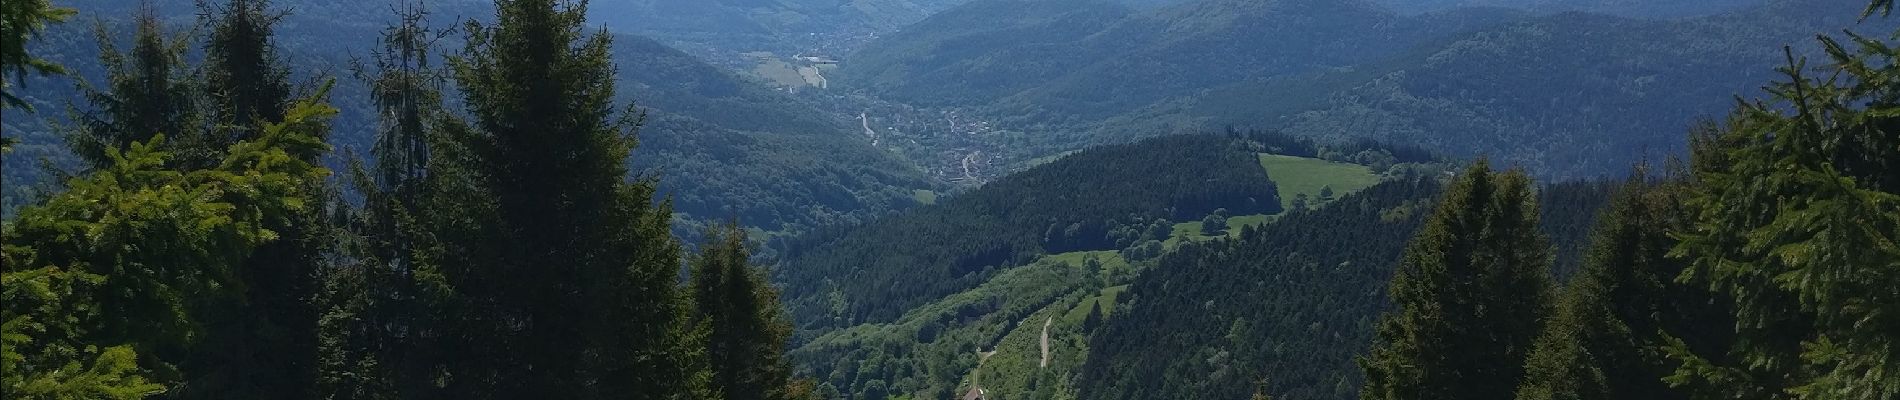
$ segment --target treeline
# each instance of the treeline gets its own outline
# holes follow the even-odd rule
[[[1658,180],[1638,173],[1622,190],[1598,226],[1581,276],[1561,292],[1523,289],[1546,286],[1538,255],[1525,253],[1520,242],[1536,240],[1495,224],[1523,225],[1538,218],[1528,199],[1509,190],[1525,178],[1472,171],[1453,192],[1467,195],[1446,200],[1401,265],[1391,293],[1398,308],[1383,319],[1374,351],[1362,361],[1368,378],[1363,399],[1466,397],[1470,398],[1892,398],[1900,393],[1892,361],[1895,326],[1890,316],[1900,217],[1894,166],[1900,159],[1888,114],[1894,105],[1877,97],[1892,90],[1894,52],[1878,42],[1861,40],[1853,48],[1823,37],[1832,64],[1851,79],[1810,78],[1804,61],[1790,56],[1786,80],[1770,86],[1775,102],[1744,103],[1726,124],[1697,132],[1690,167]]]
[[[1090,356],[1078,379],[1083,398],[1126,399],[1166,397],[1243,398],[1260,389],[1287,398],[1348,398],[1359,390],[1351,360],[1366,349],[1377,314],[1387,308],[1377,298],[1391,275],[1391,266],[1440,195],[1442,183],[1439,177],[1426,176],[1390,181],[1344,197],[1316,210],[1290,213],[1265,226],[1244,230],[1239,239],[1184,246],[1138,276],[1128,293],[1132,307],[1115,313],[1090,340]],[[1589,224],[1610,195],[1610,185],[1591,181],[1544,186],[1535,191],[1548,217],[1539,229],[1558,243],[1583,242],[1589,229],[1576,230],[1555,222]],[[1578,265],[1576,246],[1554,246],[1551,250],[1557,265]]]
[[[1234,215],[1278,213],[1281,206],[1274,187],[1246,142],[1216,135],[1183,135],[1091,149],[999,180],[934,206],[917,209],[834,234],[811,236],[806,242],[786,244],[784,265],[776,270],[778,280],[787,287],[788,305],[803,328],[811,329],[890,321],[924,302],[975,287],[1003,268],[1023,264],[1042,254],[1078,250],[1120,250],[1132,231],[1145,231],[1158,220],[1190,221],[1224,208]]]
[[[1900,368],[1894,350],[1900,327],[1893,289],[1900,279],[1900,153],[1900,137],[1895,130],[1896,51],[1883,41],[1854,35],[1847,43],[1822,35],[1827,77],[1810,76],[1815,69],[1789,51],[1784,80],[1768,85],[1769,101],[1743,102],[1725,122],[1695,131],[1690,163],[1655,177],[1640,170],[1623,186],[1597,224],[1581,271],[1570,284],[1557,291],[1545,272],[1549,258],[1534,231],[1538,207],[1522,189],[1528,180],[1520,173],[1495,174],[1479,166],[1464,173],[1406,251],[1389,291],[1396,308],[1381,319],[1372,351],[1360,360],[1366,377],[1362,399],[1612,399],[1635,398],[1880,399],[1900,398]],[[1888,13],[1893,3],[1880,0],[1867,13]]]
[[[12,398],[283,398],[287,399],[514,398],[794,399],[816,397],[810,382],[793,379],[782,355],[791,328],[761,270],[750,264],[743,231],[731,224],[708,232],[699,254],[688,256],[671,233],[671,206],[655,200],[655,179],[626,179],[639,114],[616,103],[609,37],[583,27],[584,8],[548,0],[497,0],[495,23],[468,22],[460,28],[466,44],[442,65],[432,64],[434,36],[419,7],[407,7],[360,72],[381,118],[370,162],[355,162],[336,179],[319,163],[336,109],[324,102],[329,85],[294,86],[272,35],[283,12],[262,0],[232,0],[205,5],[202,43],[165,33],[147,8],[130,50],[104,52],[109,79],[89,92],[83,120],[65,138],[88,165],[65,182],[66,190],[26,206],[3,225],[3,389]],[[12,83],[28,73],[59,73],[58,66],[23,53],[25,40],[73,13],[39,1],[7,3],[4,69]],[[188,65],[180,54],[191,46],[204,49],[205,64]],[[342,201],[343,184],[362,196],[359,203]],[[8,86],[7,107],[26,106]],[[680,266],[690,264],[691,282],[680,282]]]

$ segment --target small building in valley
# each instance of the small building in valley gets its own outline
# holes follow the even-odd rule
[[[986,400],[986,392],[979,387],[972,387],[965,395],[960,398],[963,400]]]

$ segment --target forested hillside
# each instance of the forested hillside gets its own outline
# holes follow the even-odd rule
[[[1708,15],[1766,3],[1773,0],[1374,0],[1379,4],[1402,12],[1417,13],[1440,11],[1464,7],[1493,7],[1521,9],[1541,13],[1556,13],[1578,11],[1642,18],[1661,19]]]
[[[966,4],[869,44],[845,61],[837,83],[898,100],[976,111],[1004,131],[1020,133],[994,146],[1005,160],[1018,162],[1083,146],[1160,134],[1203,131],[1228,126],[1271,128],[1301,136],[1361,137],[1415,145],[1460,157],[1490,155],[1551,179],[1610,176],[1647,155],[1677,154],[1687,145],[1677,133],[1725,111],[1735,95],[1754,95],[1779,59],[1778,45],[1794,45],[1806,55],[1819,51],[1809,37],[1855,25],[1855,13],[1865,5],[1853,0],[1788,1],[1682,5],[1700,10],[1695,17],[1655,19],[1577,12],[1550,15],[1505,8],[1456,8],[1421,14],[1399,14],[1361,1],[1193,1],[1146,11],[1129,11],[1109,4],[1080,2],[1068,7],[1002,0]]]
[[[791,245],[776,277],[787,286],[788,305],[805,329],[890,321],[919,304],[977,286],[1002,269],[1023,264],[1038,255],[1080,250],[1118,250],[1132,244],[1118,231],[1126,225],[1148,225],[1146,221],[1195,219],[1224,207],[1233,215],[1278,213],[1281,207],[1275,188],[1251,151],[1230,139],[1217,136],[1179,136],[1084,151],[1005,178],[932,206],[888,217],[845,232]]]
[[[1242,1],[1223,0],[1190,2],[1150,11],[1131,12],[1114,4],[1096,1],[983,0],[960,6],[872,43],[852,55],[844,65],[842,82],[891,98],[921,104],[994,104],[1000,114],[1042,122],[1090,121],[1124,113],[1159,100],[1210,86],[1260,76],[1286,74],[1374,61],[1427,40],[1498,21],[1488,13],[1462,13],[1442,19],[1405,19],[1362,2],[1309,0]],[[948,96],[933,95],[942,82],[966,82]]]
[[[591,7],[590,21],[618,31],[648,36],[689,48],[698,56],[720,58],[737,57],[741,52],[762,51],[782,52],[788,55],[802,51],[824,53],[840,52],[877,34],[907,25],[939,11],[960,4],[964,0],[619,0],[598,2]]]
[[[1084,150],[1010,176],[940,203],[790,246],[777,274],[787,287],[787,301],[801,325],[800,344],[790,353],[798,365],[830,390],[859,399],[898,396],[941,398],[976,389],[1004,398],[1076,396],[1076,377],[1090,352],[1090,335],[1111,316],[1134,275],[1155,265],[1156,257],[1203,242],[1219,242],[1274,223],[1289,210],[1319,209],[1386,179],[1430,179],[1444,168],[1423,152],[1368,143],[1321,144],[1270,133],[1232,133],[1225,135],[1181,135]]]
[[[1090,341],[1088,361],[1077,384],[1084,399],[1138,399],[1179,396],[1206,398],[1240,398],[1262,389],[1278,398],[1348,399],[1356,397],[1361,383],[1352,359],[1365,351],[1376,315],[1387,307],[1384,295],[1394,260],[1436,204],[1442,183],[1435,180],[1408,180],[1383,183],[1315,210],[1290,214],[1236,240],[1184,247],[1136,278],[1121,302],[1130,308],[1120,309]],[[1537,194],[1557,265],[1578,265],[1587,230],[1571,227],[1589,226],[1600,208],[1609,200],[1611,187],[1605,184],[1566,184],[1541,188]]]
[[[824,225],[851,224],[870,216],[915,205],[913,190],[936,188],[914,165],[891,153],[871,147],[849,125],[802,102],[643,37],[616,35],[611,61],[626,66],[615,78],[624,89],[619,96],[648,112],[641,138],[647,157],[632,159],[635,173],[659,173],[662,192],[674,198],[676,211],[686,214],[682,233],[696,233],[700,222],[734,218],[768,231],[793,233]],[[369,150],[375,118],[364,81],[349,78],[352,57],[367,57],[381,25],[395,20],[386,7],[339,7],[329,2],[292,2],[278,41],[280,52],[300,66],[293,71],[297,81],[314,83],[325,74],[338,77],[330,99],[340,110],[331,139],[342,151],[361,155]],[[77,102],[77,113],[90,112],[68,79],[37,78],[26,81],[22,97],[45,112],[30,116],[8,109],[5,124],[8,135],[22,139],[15,152],[5,157],[8,209],[32,198],[30,189],[44,182],[38,160],[47,159],[66,170],[75,167],[57,136],[67,102]],[[115,46],[125,49],[136,7],[118,2],[79,2],[75,5],[86,11],[74,22],[51,27],[31,48],[48,59],[73,67],[75,79],[97,85],[105,78],[105,69],[98,61],[99,46],[92,33],[91,20],[98,19]],[[430,3],[432,30],[459,26],[458,17],[480,18],[488,6],[478,2]],[[196,8],[188,1],[167,1],[155,4],[166,35],[186,35]],[[452,49],[459,37],[450,35],[435,45]],[[341,166],[341,157],[330,157],[327,165]]]

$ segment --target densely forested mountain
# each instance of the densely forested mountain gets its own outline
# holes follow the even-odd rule
[[[977,286],[1002,269],[1032,260],[1037,255],[1079,250],[1117,250],[1127,245],[1109,236],[1111,230],[1136,221],[1197,219],[1222,207],[1235,215],[1277,213],[1282,207],[1274,187],[1252,152],[1230,139],[1217,136],[1180,136],[1085,151],[999,180],[939,204],[889,217],[807,244],[792,244],[786,263],[777,270],[794,316],[807,329],[889,321],[921,303]]]
[[[869,146],[851,126],[796,100],[649,39],[617,34],[611,60],[623,67],[618,75],[622,98],[650,111],[641,137],[646,157],[635,158],[634,171],[661,172],[662,190],[674,197],[676,210],[689,216],[686,222],[734,217],[770,231],[797,231],[823,225],[852,223],[880,212],[914,206],[913,190],[933,188],[916,167],[892,154]],[[373,119],[362,82],[348,77],[351,57],[365,56],[382,25],[394,20],[387,7],[346,7],[336,3],[310,1],[285,3],[289,10],[277,41],[300,79],[311,80],[321,74],[342,75],[331,97],[341,111],[332,140],[343,149],[366,153]],[[31,117],[7,110],[6,131],[23,141],[6,159],[9,204],[17,204],[30,195],[23,190],[40,181],[39,158],[53,159],[55,165],[72,168],[54,131],[43,119],[60,118],[66,101],[75,99],[70,81],[42,78],[26,82],[27,100],[48,111]],[[104,70],[96,61],[97,47],[86,21],[55,26],[33,46],[36,53],[73,67],[78,78],[97,83]],[[130,32],[126,20],[137,8],[118,2],[80,2],[83,20],[99,19],[109,32]],[[481,2],[430,3],[438,29],[453,26],[457,17],[481,17],[488,6]],[[187,0],[154,3],[172,32],[184,32],[196,9]]]
[[[908,25],[968,0],[613,0],[590,3],[589,23],[615,32],[649,37],[715,64],[746,71],[761,61],[796,62],[796,56],[837,57],[880,35]],[[769,79],[771,74],[757,74]]]
[[[1390,64],[1403,67],[1377,73],[1329,96],[1314,109],[1284,118],[1288,131],[1300,135],[1346,135],[1375,137],[1465,155],[1489,154],[1548,176],[1588,176],[1609,173],[1642,159],[1680,152],[1687,144],[1680,133],[1698,119],[1716,116],[1730,105],[1734,95],[1754,93],[1781,57],[1777,44],[1799,44],[1814,33],[1853,25],[1852,15],[1860,6],[1850,1],[1781,2],[1768,7],[1691,20],[1661,22],[1572,13],[1529,20],[1466,36],[1425,53],[1417,53]],[[1242,89],[1272,92],[1271,87]]]
[[[1243,1],[1218,0],[1193,2],[1137,13],[1112,3],[1097,1],[986,0],[963,5],[869,44],[846,60],[840,81],[893,99],[921,104],[973,105],[999,102],[1005,113],[1058,122],[1072,118],[1091,120],[1124,113],[1157,100],[1232,81],[1369,62],[1424,41],[1494,21],[1489,12],[1430,19],[1405,19],[1362,2],[1305,0]],[[939,89],[948,82],[970,82],[944,96]]]
[[[1492,7],[1513,8],[1542,13],[1555,13],[1571,11],[1579,11],[1645,18],[1672,18],[1712,14],[1765,3],[1771,0],[1375,0],[1379,4],[1401,12],[1416,13],[1439,11],[1464,7]]]
[[[1089,0],[1045,0],[1041,1],[979,0],[942,12],[905,29],[886,35],[850,55],[840,73],[839,83],[868,90],[881,96],[920,105],[976,104],[991,101],[1042,84],[1080,65],[1077,54],[1098,51],[1078,44],[1105,26],[1116,23],[1131,14],[1128,9],[1111,3]],[[961,82],[956,85],[943,85],[947,82]]]
[[[1181,135],[1084,150],[1001,179],[945,201],[848,229],[791,242],[775,274],[786,284],[788,305],[801,326],[800,342],[791,355],[804,372],[846,397],[906,396],[938,399],[977,388],[1003,398],[1075,395],[1074,377],[1089,353],[1089,335],[1115,309],[1116,299],[1136,272],[1151,267],[1156,257],[1193,242],[1232,237],[1271,221],[1287,209],[1316,208],[1390,177],[1439,175],[1427,153],[1367,143],[1319,144],[1267,133],[1224,135]]]
[[[1025,132],[997,150],[1018,161],[1098,142],[1230,126],[1275,127],[1296,135],[1362,137],[1418,145],[1458,156],[1489,154],[1545,177],[1582,177],[1612,174],[1646,154],[1670,154],[1685,148],[1679,133],[1697,119],[1722,113],[1734,95],[1753,93],[1780,57],[1776,47],[1787,43],[1811,53],[1811,35],[1851,27],[1864,3],[1848,0],[1782,1],[1687,19],[1646,19],[1587,13],[1539,14],[1502,8],[1462,8],[1405,16],[1363,2],[1291,1],[1193,2],[1138,13],[1105,3],[1069,2],[1070,8],[1006,1],[970,3],[878,40],[846,60],[837,83],[902,101],[975,110],[1002,129]],[[973,21],[1003,21],[981,26]]]
[[[1376,316],[1388,306],[1385,292],[1395,260],[1426,214],[1433,213],[1442,182],[1409,180],[1388,182],[1342,198],[1318,210],[1292,213],[1236,240],[1183,247],[1137,277],[1120,303],[1125,305],[1089,342],[1089,355],[1077,386],[1085,398],[1134,399],[1165,397],[1244,398],[1265,381],[1265,391],[1276,398],[1355,399],[1361,383],[1352,358],[1364,352]],[[1551,236],[1558,264],[1575,265],[1587,230],[1569,229],[1575,223],[1587,224],[1608,199],[1610,186],[1603,184],[1568,184],[1543,187],[1537,192],[1544,216],[1542,229]]]

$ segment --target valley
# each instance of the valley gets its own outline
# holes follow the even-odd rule
[[[370,6],[333,0],[37,0],[7,14],[9,48],[0,128],[7,371],[0,386],[29,398],[503,398],[1144,400],[1181,398],[1566,400],[1632,398],[1886,399],[1900,394],[1892,349],[1900,233],[1900,61],[1891,0],[1342,0],[452,0]]]

